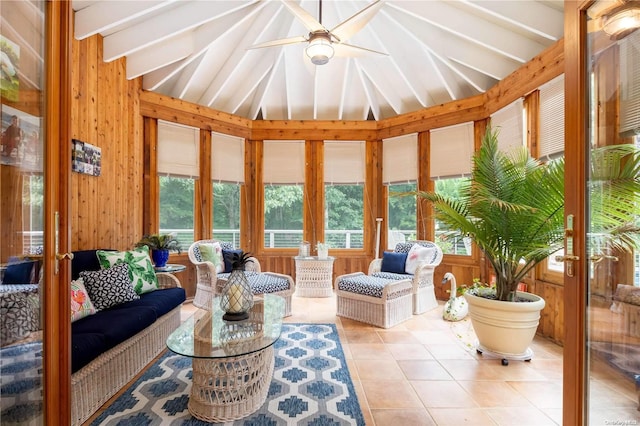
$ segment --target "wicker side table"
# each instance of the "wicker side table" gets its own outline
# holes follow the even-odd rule
[[[317,257],[295,257],[296,271],[296,295],[303,297],[329,297],[333,295],[333,267],[334,257],[329,256],[325,259],[321,259]]]

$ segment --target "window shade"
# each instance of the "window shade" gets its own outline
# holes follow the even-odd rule
[[[516,147],[522,147],[524,144],[523,129],[523,100],[519,99],[491,115],[491,128],[499,128],[498,141],[498,145],[500,150],[507,152]]]
[[[472,164],[472,158],[474,150],[474,129],[473,122],[431,130],[430,135],[430,174],[432,179],[455,177],[465,176],[471,174]]]
[[[265,140],[263,151],[264,162],[263,173],[263,180],[265,184],[304,184],[305,178],[305,145],[304,141],[293,141]]]
[[[359,184],[365,181],[365,141],[324,141],[324,179],[325,183],[334,184]]]
[[[223,182],[244,183],[244,138],[238,137],[212,132],[212,148],[211,152],[212,180],[216,182]]]
[[[637,31],[619,42],[620,44],[620,73],[621,93],[620,116],[620,136],[624,137],[628,137],[640,134],[640,71],[640,33]]]
[[[417,181],[417,133],[391,138],[383,140],[383,182],[386,184]]]
[[[194,177],[199,177],[199,129],[174,123],[158,120],[158,173],[177,176]]]
[[[540,122],[539,145],[539,158],[552,158],[564,153],[564,75],[561,75],[540,87]]]

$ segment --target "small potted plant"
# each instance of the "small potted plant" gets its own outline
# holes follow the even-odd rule
[[[164,267],[167,263],[170,251],[176,251],[181,254],[182,249],[181,244],[174,233],[170,233],[168,234],[149,234],[142,237],[134,246],[137,247],[147,246],[151,252],[151,256],[156,267]]]

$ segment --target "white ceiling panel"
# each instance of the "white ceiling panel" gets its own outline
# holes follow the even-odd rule
[[[289,119],[356,120],[385,118],[484,92],[563,36],[563,8],[560,0],[356,0],[193,0],[104,0],[100,1],[74,0],[76,38],[82,39],[98,33],[103,36],[105,62],[126,56],[127,78],[142,77],[142,88],[252,119]],[[323,65],[314,65],[304,52],[313,37],[310,28],[321,31],[313,34],[315,44],[322,38],[337,53]],[[270,47],[255,47],[268,42]]]

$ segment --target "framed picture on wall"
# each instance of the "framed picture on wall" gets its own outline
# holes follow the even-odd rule
[[[76,139],[72,139],[73,148],[72,151],[72,171],[95,176],[100,176],[101,170],[101,148],[95,146],[85,142]]]

